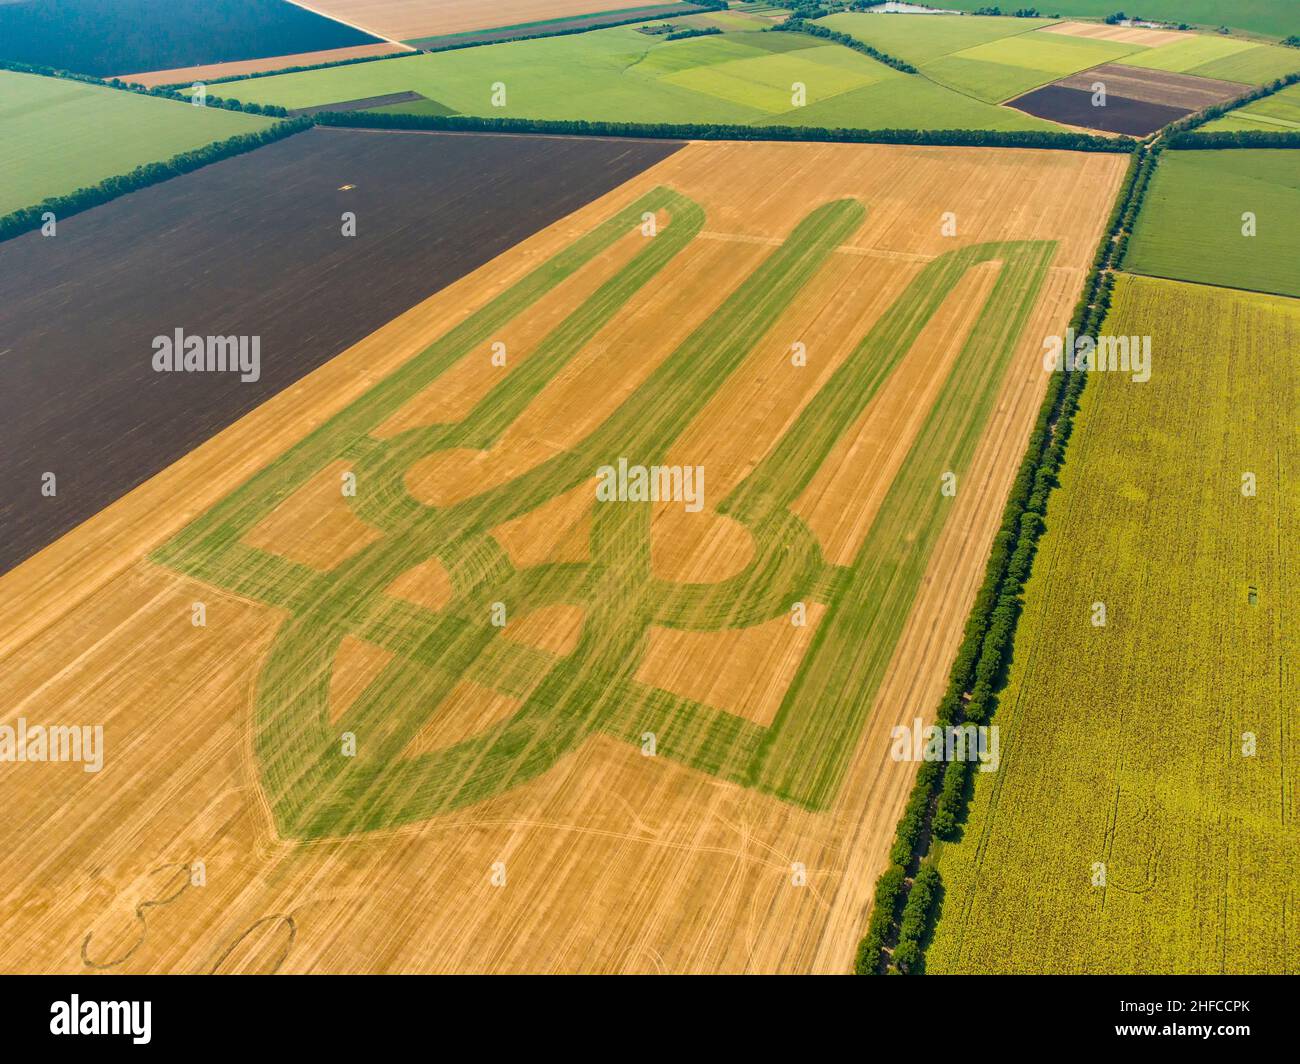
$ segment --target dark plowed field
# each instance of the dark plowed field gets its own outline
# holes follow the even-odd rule
[[[0,413],[4,445],[0,454],[0,572],[8,570],[270,397],[418,302],[525,238],[678,150],[678,143],[377,132],[316,129],[125,197],[60,223],[56,238],[32,233],[0,244]],[[235,373],[155,373],[152,340],[180,329],[188,335],[260,336],[261,380],[243,384]],[[42,473],[57,474],[57,496],[41,496]],[[341,236],[341,214],[355,212],[357,236]]]
[[[1191,112],[1191,108],[1168,106],[1108,94],[1106,107],[1093,107],[1091,91],[1053,84],[1033,91],[1012,101],[1008,105],[1029,114],[1063,124],[1114,133],[1144,136]]]
[[[1176,108],[1196,110],[1233,99],[1249,91],[1251,87],[1230,82],[1171,72],[1131,67],[1120,64],[1104,64],[1060,80],[1054,85],[1091,91],[1094,84],[1101,82],[1109,95]]]
[[[379,38],[281,0],[20,0],[0,5],[0,59],[20,61],[100,76],[168,69],[377,43]]]

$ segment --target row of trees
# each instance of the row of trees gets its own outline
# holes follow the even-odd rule
[[[386,129],[407,129],[633,137],[654,139],[800,141],[1037,148],[1098,152],[1127,153],[1135,149],[1131,140],[1068,132],[1034,131],[859,129],[787,126],[754,126],[717,124],[598,122],[578,120],[553,120],[365,112],[325,112],[313,116],[322,125]]]
[[[1300,148],[1300,130],[1292,131],[1235,130],[1230,131],[1196,132],[1182,132],[1171,134],[1168,140],[1168,147],[1175,149],[1220,149],[1265,148],[1293,149]]]
[[[922,964],[922,945],[941,892],[941,880],[937,868],[929,861],[920,867],[909,892],[900,920],[899,936],[893,952],[893,959],[897,971],[902,974],[910,974],[920,972]]]
[[[919,73],[917,68],[903,60],[880,51],[850,35],[830,29],[797,16],[793,16],[784,22],[772,28],[774,32],[784,31],[805,33],[816,37],[829,40],[868,56],[880,62],[906,73],[913,74]]]
[[[718,35],[723,32],[719,27],[714,26],[705,28],[691,28],[675,31],[668,34],[665,39],[671,41],[686,39],[694,37],[712,35]]]
[[[996,710],[996,694],[1004,678],[1021,609],[1023,592],[1045,524],[1046,504],[1058,476],[1087,374],[1079,370],[1053,374],[1005,508],[1002,521],[935,720],[939,727],[986,722]],[[916,971],[921,961],[921,947],[939,887],[937,871],[922,863],[909,892],[906,871],[921,859],[927,829],[941,837],[954,837],[964,817],[971,790],[971,762],[923,762],[891,848],[889,866],[877,882],[875,902],[865,937],[859,946],[854,970],[861,974]],[[1133,220],[1154,163],[1150,146],[1138,146],[1070,322],[1077,335],[1095,334],[1109,309],[1119,239]],[[919,884],[923,884],[920,900],[911,903]],[[892,957],[884,954],[895,936]],[[925,916],[918,929],[918,913]]]
[[[140,165],[127,174],[111,177],[97,184],[63,195],[49,198],[37,205],[23,208],[0,217],[0,241],[41,228],[50,216],[57,221],[124,195],[197,169],[219,160],[242,154],[310,128],[312,124],[308,117],[284,120],[255,133],[239,134],[194,150],[178,154],[164,161]]]

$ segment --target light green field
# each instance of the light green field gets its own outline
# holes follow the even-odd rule
[[[1149,50],[1142,46],[1079,38],[1044,31],[1054,20],[998,17],[917,16],[847,13],[824,18],[821,23],[916,65],[926,77],[942,85],[989,103],[998,103],[1074,73]]]
[[[0,215],[94,184],[108,178],[236,134],[254,132],[272,124],[270,119],[212,108],[198,108],[172,100],[154,98],[65,79],[0,71]]]
[[[1190,72],[1196,67],[1258,47],[1256,43],[1227,36],[1195,35],[1186,39],[1149,50],[1145,54],[1126,61],[1127,65],[1184,73]]]
[[[1206,131],[1243,130],[1256,130],[1272,132],[1283,132],[1300,130],[1300,84],[1296,84],[1270,96],[1238,109],[1202,127]]]
[[[625,26],[577,35],[489,46],[242,81],[223,85],[223,92],[238,99],[298,108],[414,90],[460,114],[488,117],[635,122],[818,125],[831,113],[837,126],[864,128],[1058,129],[1054,124],[1012,110],[993,107],[905,74],[854,51],[804,35],[747,31],[669,42]],[[492,104],[496,85],[504,86],[505,106]],[[803,85],[804,105],[796,105],[795,86]],[[386,110],[402,111],[412,105],[397,105]]]
[[[1295,605],[1300,593],[1294,546],[1300,534],[1300,439],[1294,414],[1300,407],[1300,300],[1121,275],[1105,333],[1152,337],[1151,378],[1142,384],[1116,373],[1094,373],[1088,382],[1025,598],[1009,680],[992,723],[1000,729],[1001,765],[996,773],[978,774],[963,838],[938,848],[945,895],[926,966],[928,972],[1127,973],[1296,973],[1300,899],[1300,732],[1294,724],[1300,641]],[[1244,473],[1258,478],[1254,496],[1242,494]],[[1097,602],[1107,609],[1105,626],[1092,624]]]
[[[990,42],[1027,33],[1055,23],[1053,19],[1020,19],[978,16],[964,17],[884,15],[864,13],[841,13],[818,20],[821,25],[857,38],[888,54],[917,65]]]
[[[1223,36],[1198,35],[1194,37],[1157,48],[1124,59],[1125,65],[1155,69],[1247,84],[1261,85],[1300,69],[1300,50],[1261,44]]]
[[[1144,18],[1177,24],[1184,22],[1214,29],[1223,24],[1251,32],[1280,38],[1300,33],[1300,9],[1294,0],[1234,0],[1230,3],[1223,0],[1145,0],[1140,6],[1140,13]],[[1049,6],[1049,10],[1064,17],[1079,16],[1102,18],[1127,7],[1113,0],[1057,0]],[[988,0],[945,0],[939,7],[969,11],[988,6]]]
[[[773,115],[792,110],[792,86],[810,74],[810,62],[818,64],[806,86],[808,106],[885,79],[889,68],[881,64],[863,65],[852,51],[832,45],[828,47],[776,54],[767,53],[750,58],[700,66],[666,75],[662,80],[714,97],[757,108]]]
[[[1278,46],[1263,45],[1195,68],[1191,73],[1204,77],[1255,85],[1263,85],[1300,70],[1300,50]]]
[[[926,80],[899,75],[804,108],[795,115],[789,112],[761,121],[757,124],[798,125],[831,128],[867,127],[867,116],[872,116],[869,125],[887,128],[981,129],[1015,131],[1027,128],[1060,129],[1042,119],[1027,127],[1020,113],[1009,108],[995,107]]]
[[[709,507],[746,528],[755,547],[741,573],[713,583],[658,580],[650,564],[651,505],[592,505],[589,561],[516,566],[491,531],[591,482],[595,471],[625,456],[645,465],[662,462],[802,290],[820,283],[834,252],[866,222],[868,206],[850,197],[817,205],[617,409],[576,443],[506,482],[444,506],[426,505],[407,491],[412,465],[444,451],[491,448],[594,336],[706,229],[705,209],[679,192],[659,187],[576,239],[489,301],[194,521],[154,554],[153,560],[198,580],[283,610],[285,618],[257,679],[252,744],[256,766],[282,836],[311,839],[387,829],[492,798],[544,773],[595,734],[639,745],[647,729],[664,738],[657,755],[810,809],[827,809],[838,792],[951,512],[941,478],[968,472],[1058,247],[1050,239],[964,245],[933,258],[861,338],[743,480]],[[996,260],[996,278],[850,564],[832,565],[793,505],[969,272]],[[651,626],[703,631],[743,628],[788,617],[795,602],[823,602],[826,612],[772,722],[764,725],[638,680]],[[461,419],[385,436],[376,427],[621,238],[638,232],[644,212],[667,210],[672,221],[594,292],[569,306],[530,355]],[[365,487],[347,500],[356,517],[383,535],[326,571],[247,544],[245,536],[299,488],[341,459]],[[434,708],[465,678],[520,700],[510,717],[430,754],[403,754]],[[512,616],[560,603],[582,607],[585,621],[577,647],[562,655],[507,642],[490,619],[494,603],[508,604]],[[390,652],[393,657],[337,721],[329,719],[330,675],[340,643],[349,635]],[[436,557],[450,577],[454,596],[443,610],[424,607],[387,593],[395,579]],[[336,729],[362,736],[356,758],[336,756]]]
[[[1002,39],[959,51],[926,64],[920,69],[928,76],[941,83],[989,102],[1000,102],[1082,70],[1128,57],[1136,51],[1135,46],[1067,37],[1061,34],[1035,32]]]
[[[1300,151],[1243,149],[1219,151],[1166,151],[1162,157],[1150,187],[1129,246],[1125,268],[1138,273],[1294,296],[1300,295]],[[1257,236],[1243,236],[1243,213],[1255,214]]]

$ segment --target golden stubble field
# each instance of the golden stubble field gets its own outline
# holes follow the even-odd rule
[[[219,972],[515,971],[570,972],[847,971],[915,766],[889,760],[889,729],[933,712],[1043,388],[1041,338],[1064,327],[1127,161],[1123,156],[1058,152],[768,143],[692,145],[405,313],[0,580],[0,723],[103,724],[107,754],[97,775],[72,764],[7,764],[0,773],[0,969],[24,971]],[[636,389],[816,207],[847,196],[862,201],[867,216],[791,301],[673,446],[668,461],[706,465],[709,499],[718,499],[770,451],[860,338],[937,254],[987,240],[1053,240],[1059,243],[1015,350],[835,800],[819,812],[594,734],[536,778],[461,809],[398,828],[308,842],[279,837],[258,773],[249,720],[258,678],[285,614],[159,566],[146,556],[312,430],[576,238],[658,186],[684,193],[705,210],[703,231],[572,356],[488,451],[416,463],[405,480],[412,497],[439,506],[506,481],[581,440]],[[852,558],[992,286],[996,263],[971,268],[793,505],[832,564]],[[637,680],[761,724],[770,720],[821,618],[814,603],[808,630],[770,624],[708,633],[656,628]],[[411,401],[374,435],[460,417],[632,253],[633,231],[508,324],[509,370],[476,352]],[[324,571],[361,549],[377,535],[332,492],[313,482],[284,501],[245,541]],[[719,582],[745,566],[750,542],[719,515],[656,508],[650,561],[660,580]],[[582,558],[592,504],[574,491],[493,532],[518,565]],[[439,707],[417,744],[451,743],[510,713],[510,700],[467,677]],[[333,718],[385,664],[367,643],[345,639],[329,682]],[[554,608],[522,620],[509,637],[556,655],[573,648],[582,619]],[[451,594],[436,565],[389,590],[434,610]],[[806,344],[808,365],[790,365],[792,337]],[[206,603],[207,627],[191,625],[193,602]],[[957,236],[941,235],[944,212],[956,214]]]
[[[477,0],[440,0],[435,4],[422,0],[304,0],[303,6],[397,40],[406,41],[420,38],[594,14],[640,6],[649,6],[652,0],[640,5],[634,0],[494,0],[489,5]]]

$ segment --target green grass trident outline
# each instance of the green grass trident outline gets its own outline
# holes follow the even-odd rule
[[[402,480],[413,463],[442,449],[490,447],[582,346],[697,236],[706,220],[698,204],[662,186],[654,189],[548,259],[323,424],[153,553],[155,563],[287,613],[257,680],[253,724],[255,762],[281,836],[304,839],[344,836],[416,822],[493,797],[544,773],[595,733],[634,742],[653,731],[659,755],[815,810],[835,797],[951,503],[938,490],[941,475],[967,469],[1018,338],[1055,252],[1054,241],[1004,242],[963,247],[932,260],[836,370],[775,447],[715,509],[745,526],[754,539],[754,558],[742,573],[716,584],[674,584],[654,577],[649,563],[649,505],[594,505],[589,562],[515,567],[488,531],[580,485],[619,457],[655,465],[867,214],[863,204],[848,198],[817,206],[613,414],[582,441],[505,484],[446,507],[424,506],[409,495]],[[999,264],[991,292],[852,565],[830,566],[808,528],[788,508],[968,270],[986,261]],[[795,601],[823,603],[828,609],[770,728],[643,684],[635,679],[651,624],[701,631],[752,625],[788,614]],[[368,433],[465,355],[488,346],[499,329],[639,225],[646,211],[668,211],[670,221],[573,311],[460,422],[414,428],[382,441]],[[249,546],[242,537],[306,481],[340,459],[356,474],[354,512],[383,535],[326,573]],[[523,700],[512,717],[443,749],[411,757],[402,752],[448,692],[467,677]],[[542,606],[573,603],[586,611],[578,647],[562,657],[506,641],[488,619],[492,602],[504,602],[513,618]],[[337,721],[329,722],[328,690],[337,650],[349,634],[392,652],[392,658]],[[434,557],[450,574],[454,601],[438,612],[386,594],[394,579]],[[357,736],[356,756],[343,757],[339,737],[345,730]]]

